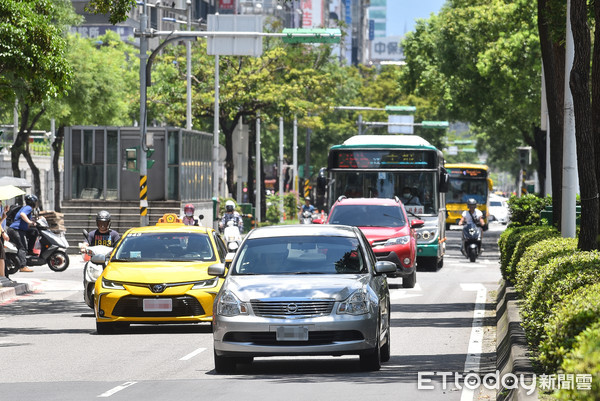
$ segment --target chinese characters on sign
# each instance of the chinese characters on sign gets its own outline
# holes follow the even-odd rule
[[[114,31],[120,36],[121,40],[125,42],[133,38],[134,35],[133,28],[128,26],[102,25],[86,25],[84,26],[71,27],[70,32],[74,34],[78,34],[82,37],[87,38],[96,38],[103,35],[108,31]]]
[[[234,0],[220,0],[219,3],[219,9],[221,10],[225,10],[225,9],[229,10],[233,10],[234,8]]]
[[[374,39],[371,43],[371,61],[401,61],[405,60],[403,50],[400,46],[401,36],[393,36],[391,37],[379,37]]]
[[[322,27],[324,23],[323,12],[323,0],[301,0],[300,7],[302,11],[302,28],[313,28]]]

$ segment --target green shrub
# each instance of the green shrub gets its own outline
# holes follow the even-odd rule
[[[533,194],[528,194],[521,197],[512,196],[507,202],[510,210],[510,222],[509,226],[514,227],[524,226],[541,225],[541,211],[551,202],[551,198],[541,198]]]
[[[518,242],[523,235],[527,235],[529,232],[537,230],[541,227],[537,226],[522,226],[520,227],[515,227],[508,229],[501,235],[499,243],[500,247],[500,254],[501,272],[504,279],[508,279],[508,271],[512,256]]]
[[[526,234],[521,235],[514,249],[509,263],[506,269],[505,277],[509,282],[513,283],[515,282],[517,266],[522,256],[530,246],[538,242],[550,238],[557,237],[561,234],[553,227],[547,226],[536,226],[533,230],[526,230]]]
[[[516,267],[515,282],[514,282],[516,290],[518,291],[522,298],[526,297],[530,289],[532,283],[539,271],[540,266],[544,265],[554,258],[571,254],[577,252],[577,239],[573,238],[568,238],[556,237],[542,240],[528,247],[521,257]]]
[[[591,380],[590,389],[579,388],[569,389],[562,389],[557,393],[557,398],[561,400],[574,401],[600,401],[600,323],[597,323],[583,330],[575,339],[575,343],[572,350],[563,361],[561,368],[565,372],[569,374],[579,375],[584,374],[591,375]]]
[[[299,204],[299,198],[297,192],[289,192],[284,195],[283,204],[284,202],[284,209],[286,216],[286,220],[292,220],[297,219],[299,208],[298,210]]]
[[[559,257],[550,260],[547,264],[539,266],[539,271],[533,282],[529,291],[521,306],[522,323],[529,341],[534,347],[538,346],[543,334],[543,327],[549,316],[552,308],[576,289],[584,286],[600,282],[600,254],[596,251],[578,252],[571,255]]]
[[[555,372],[561,364],[564,358],[572,348],[575,341],[575,337],[589,326],[600,321],[600,283],[594,284],[579,288],[567,296],[552,310],[550,318],[544,328],[545,336],[540,344],[539,351],[538,360],[547,373]]]
[[[280,197],[277,194],[267,195],[266,202],[267,207],[266,212],[266,220],[272,224],[279,223],[281,217],[281,212],[279,206]]]

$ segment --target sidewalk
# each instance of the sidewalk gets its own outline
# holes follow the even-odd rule
[[[17,296],[30,292],[31,290],[28,284],[10,280],[5,277],[0,277],[0,303],[11,300]]]

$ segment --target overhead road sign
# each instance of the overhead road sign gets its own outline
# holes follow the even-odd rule
[[[339,43],[341,39],[341,33],[340,29],[325,29],[315,28],[311,29],[293,28],[285,28],[283,31],[282,41],[285,43]]]

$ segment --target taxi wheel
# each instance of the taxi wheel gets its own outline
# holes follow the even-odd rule
[[[237,359],[232,357],[226,357],[217,355],[214,351],[214,357],[215,371],[220,374],[226,374],[235,373],[237,363]]]

